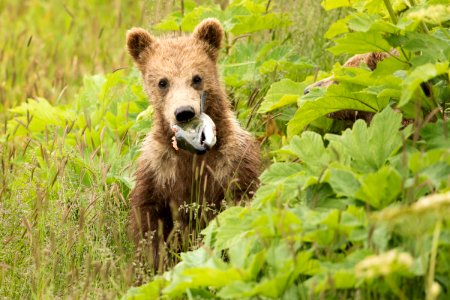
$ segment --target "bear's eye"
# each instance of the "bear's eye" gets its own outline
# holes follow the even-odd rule
[[[158,87],[161,89],[165,89],[168,85],[168,80],[164,78],[165,79],[161,79],[158,83]]]
[[[195,75],[192,80],[193,84],[197,84],[197,85],[201,83],[202,82],[202,78],[198,75]]]

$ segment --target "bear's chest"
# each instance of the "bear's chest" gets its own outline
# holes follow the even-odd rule
[[[158,179],[157,181],[167,198],[180,204],[186,202],[199,202],[202,198],[209,202],[215,202],[217,197],[223,197],[224,191],[227,187],[227,181],[232,175],[225,171],[230,169],[227,165],[226,158],[221,155],[217,150],[201,156],[177,154],[165,157],[161,159],[156,176]]]

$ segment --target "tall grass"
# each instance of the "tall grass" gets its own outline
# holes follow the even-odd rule
[[[331,13],[324,10],[321,5],[321,1],[313,0],[303,0],[299,1],[280,1],[280,9],[290,13],[293,23],[288,30],[288,34],[292,37],[293,41],[294,51],[304,57],[308,58],[317,65],[318,69],[326,71],[330,70],[336,59],[330,52],[325,50],[333,45],[331,41],[326,39],[324,36],[330,25],[345,15],[346,11],[342,9]]]
[[[140,86],[138,74],[132,67],[124,46],[125,31],[132,26],[150,27],[167,14],[174,4],[161,1],[111,1],[91,0],[45,1],[29,0],[0,2],[0,118],[3,124],[0,132],[0,298],[26,299],[73,298],[114,298],[126,291],[137,279],[147,280],[147,266],[135,264],[135,249],[127,236],[127,221],[129,210],[127,196],[130,189],[140,142],[149,126],[146,98]],[[333,17],[326,17],[319,7],[318,1],[302,0],[282,4],[279,9],[294,11],[293,18],[292,36],[299,52],[325,68],[331,65],[332,57],[322,56],[326,42],[320,37]],[[108,74],[123,67],[128,69]],[[26,100],[41,97],[47,100]],[[110,75],[89,76],[97,73]]]
[[[152,1],[103,1],[99,0],[79,1],[70,0],[61,2],[55,0],[45,1],[28,0],[24,1],[1,1],[0,6],[0,62],[0,107],[6,110],[31,97],[44,97],[55,103],[69,101],[81,84],[83,75],[108,72],[128,66],[129,60],[124,50],[124,31],[132,26],[144,25],[148,22],[147,17],[155,5]]]

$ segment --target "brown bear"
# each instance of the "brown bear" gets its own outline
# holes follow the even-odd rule
[[[136,184],[130,195],[132,209],[131,216],[131,230],[136,242],[143,240],[150,240],[154,267],[157,269],[160,262],[158,253],[163,241],[174,238],[174,225],[179,224],[178,232],[191,232],[204,226],[221,208],[226,198],[237,201],[251,197],[257,187],[260,170],[260,161],[259,146],[254,138],[238,124],[219,78],[217,63],[224,30],[218,20],[210,18],[201,22],[190,36],[155,38],[142,28],[133,28],[127,32],[127,48],[142,75],[144,87],[153,107],[153,127],[145,139],[140,157],[136,174]],[[199,116],[202,94],[204,97],[203,111],[215,122],[217,143],[203,155],[198,155],[172,146],[173,126]]]

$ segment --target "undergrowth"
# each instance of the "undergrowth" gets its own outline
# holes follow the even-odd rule
[[[449,59],[450,55],[449,8],[447,1],[351,1],[329,0],[321,2],[308,0],[279,2],[254,0],[226,3],[182,1],[171,5],[164,2],[47,2],[0,3],[2,28],[16,18],[14,30],[1,32],[6,41],[0,53],[0,120],[6,119],[0,133],[0,298],[71,298],[180,299],[270,299],[358,298],[363,299],[447,299],[450,287],[449,242],[449,209],[450,144],[448,139]],[[133,26],[151,27],[154,32],[188,33],[205,17],[217,17],[225,27],[226,35],[220,63],[222,77],[240,123],[258,137],[267,169],[261,176],[261,187],[247,207],[229,207],[202,231],[202,243],[181,254],[179,263],[162,275],[153,277],[145,265],[136,264],[135,249],[127,235],[129,208],[127,196],[133,185],[134,165],[142,139],[151,127],[151,111],[136,69],[114,70],[130,65],[124,46],[125,30]],[[335,60],[370,51],[389,52],[393,47],[400,53],[383,61],[373,73],[365,66],[343,69]],[[325,116],[340,109],[354,109],[377,113],[369,126],[360,120],[341,133],[342,124]],[[330,67],[339,84],[303,95],[304,87],[331,74]],[[148,283],[135,288],[137,278]],[[106,75],[90,75],[105,71]]]

